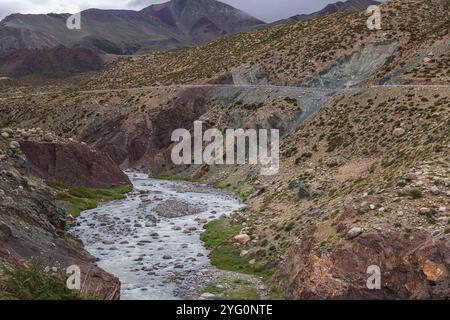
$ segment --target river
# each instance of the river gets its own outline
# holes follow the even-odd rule
[[[167,181],[151,179],[146,174],[136,173],[127,173],[134,186],[134,191],[127,195],[126,199],[104,204],[95,209],[82,212],[71,231],[82,240],[87,251],[97,259],[100,267],[118,277],[122,283],[121,299],[145,300],[178,299],[177,287],[185,277],[210,267],[208,252],[200,239],[204,224],[243,207],[243,203],[231,195],[203,185],[197,185],[186,182]]]

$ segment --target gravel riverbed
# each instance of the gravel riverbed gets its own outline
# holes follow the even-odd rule
[[[98,259],[98,266],[118,277],[122,283],[121,299],[145,300],[176,299],[186,298],[186,289],[181,287],[186,280],[200,273],[213,269],[208,260],[208,253],[200,239],[204,224],[243,207],[243,203],[231,195],[209,187],[183,182],[156,180],[140,173],[128,173],[135,189],[125,199],[105,204],[95,209],[83,212],[76,222],[71,231],[83,241],[88,252]]]

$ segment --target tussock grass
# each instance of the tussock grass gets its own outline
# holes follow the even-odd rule
[[[260,300],[261,298],[258,292],[251,282],[244,280],[237,279],[233,280],[225,279],[220,282],[220,286],[214,283],[209,284],[204,290],[204,292],[212,293],[216,295],[215,300]]]
[[[47,182],[47,185],[56,191],[56,197],[66,209],[68,214],[74,217],[78,217],[82,211],[96,208],[99,203],[123,199],[126,193],[129,193],[133,188],[131,185],[116,187],[108,189],[93,189],[70,185],[58,182]]]
[[[0,283],[0,300],[83,300],[78,291],[68,289],[66,285],[66,280],[62,277],[54,275],[50,275],[43,272],[36,266],[31,266],[23,268],[14,266],[2,266],[2,280]]]
[[[250,264],[251,256],[240,256],[239,249],[234,246],[233,237],[238,234],[241,228],[240,226],[232,226],[228,224],[226,220],[218,220],[208,223],[205,227],[206,231],[201,236],[202,241],[204,242],[207,248],[211,250],[210,260],[213,265],[223,270],[239,272],[253,275],[267,279],[271,277],[274,273],[273,269],[268,268],[264,266],[256,264]]]

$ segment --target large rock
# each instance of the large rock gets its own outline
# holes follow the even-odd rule
[[[448,236],[434,239],[417,233],[412,239],[400,233],[383,234],[372,232],[367,232],[360,235],[352,240],[340,239],[329,252],[321,250],[312,233],[294,248],[287,261],[283,276],[287,279],[285,285],[287,297],[291,299],[447,299],[450,295],[450,242]],[[381,273],[381,290],[370,290],[367,286],[367,281],[371,275],[367,273],[368,266],[379,266]]]
[[[352,227],[347,233],[347,239],[353,239],[357,237],[362,234],[364,230],[362,228],[356,227]]]
[[[310,198],[315,197],[320,195],[321,193],[317,186],[313,185],[306,184],[300,181],[294,181],[289,184],[289,189],[294,191],[300,199],[306,198]]]
[[[20,146],[27,159],[31,173],[46,180],[54,180],[69,184],[92,188],[107,188],[131,184],[128,178],[107,154],[97,151],[92,150],[85,145],[77,143],[63,144],[47,143],[43,143],[28,141],[22,141]]]
[[[240,235],[236,235],[234,238],[235,241],[241,244],[245,244],[251,240],[250,238],[251,237],[246,234],[238,234]]]
[[[397,137],[400,137],[404,135],[405,133],[405,129],[401,128],[397,128],[393,130],[393,135]]]

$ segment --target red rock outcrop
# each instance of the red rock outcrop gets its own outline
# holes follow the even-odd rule
[[[93,150],[85,145],[77,143],[62,144],[50,143],[44,143],[29,141],[22,141],[20,146],[27,159],[30,173],[46,180],[54,180],[65,183],[75,185],[91,188],[107,188],[131,184],[128,178],[115,163],[110,156],[105,153]]]

